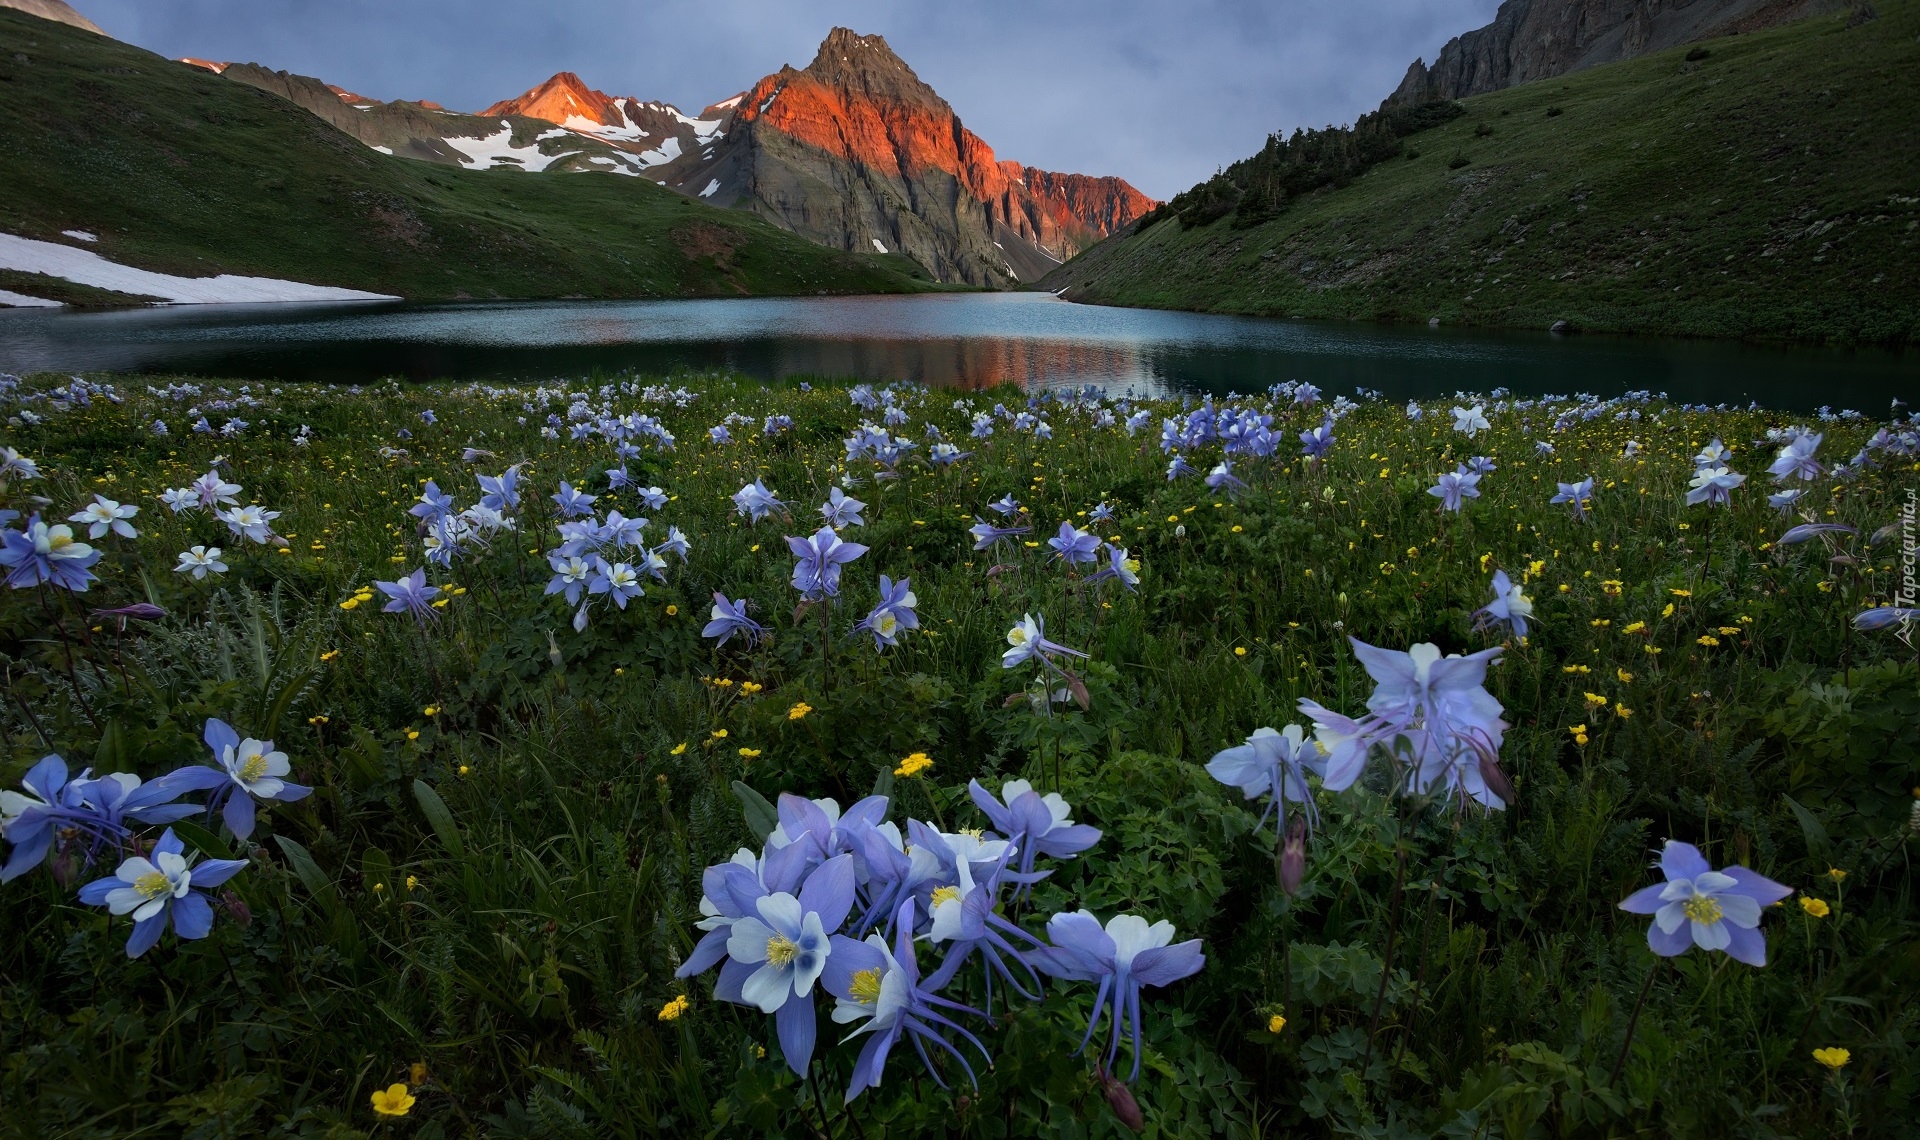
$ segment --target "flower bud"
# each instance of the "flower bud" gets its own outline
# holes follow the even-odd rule
[[[1305,846],[1307,830],[1304,817],[1294,816],[1290,821],[1280,855],[1276,861],[1276,878],[1279,886],[1290,898],[1296,896],[1303,881],[1306,862]]]
[[[106,617],[114,617],[147,621],[157,620],[167,615],[166,611],[159,606],[147,603],[136,603],[128,606],[92,611],[91,617],[95,620]]]
[[[1136,1133],[1144,1132],[1144,1115],[1136,1099],[1125,1083],[1102,1070],[1097,1073],[1103,1093],[1115,1117],[1125,1126]]]
[[[1478,757],[1478,770],[1488,790],[1505,804],[1510,805],[1514,803],[1515,797],[1512,785],[1506,775],[1500,768],[1496,757],[1488,753],[1481,753]]]
[[[249,927],[252,920],[251,910],[235,891],[227,888],[220,896],[221,905],[242,929]]]

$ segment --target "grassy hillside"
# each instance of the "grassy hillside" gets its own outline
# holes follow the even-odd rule
[[[1920,2],[1882,0],[1879,19],[1849,28],[1846,16],[1823,17],[1765,32],[1722,39],[1465,100],[1467,114],[1406,139],[1406,149],[1345,184],[1294,200],[1269,220],[1251,224],[1237,212],[1191,228],[1170,217],[1103,243],[1050,274],[1041,286],[1096,303],[1307,317],[1454,322],[1544,329],[1559,319],[1589,330],[1849,342],[1915,343],[1920,331]]]
[[[464,171],[381,155],[280,98],[122,43],[8,10],[0,12],[0,231],[53,241],[66,228],[96,232],[101,255],[147,269],[198,276],[222,272],[279,277],[433,299],[472,297],[646,296],[887,292],[929,287],[906,259],[826,250],[740,212],[715,209],[636,178],[611,175]]]

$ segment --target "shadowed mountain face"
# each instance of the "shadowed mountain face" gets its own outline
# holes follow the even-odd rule
[[[1034,281],[1084,248],[1132,223],[1157,204],[1120,178],[1051,172],[1000,159],[881,38],[834,28],[806,69],[787,67],[692,117],[671,104],[605,94],[567,71],[475,115],[458,114],[427,101],[380,103],[309,78],[252,65],[185,61],[288,99],[377,150],[424,161],[478,168],[509,166],[528,171],[599,171],[638,176],[717,205],[745,208],[821,245],[854,252],[903,254],[944,282],[1003,288]]]
[[[1433,101],[1460,99],[1717,36],[1760,30],[1844,6],[1841,0],[1505,0],[1492,23],[1449,40],[1431,67],[1416,59],[1385,106],[1411,106]]]

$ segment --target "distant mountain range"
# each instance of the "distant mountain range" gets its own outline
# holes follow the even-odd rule
[[[252,64],[181,60],[290,100],[372,148],[403,157],[471,168],[513,167],[531,172],[601,171],[640,177],[716,205],[744,208],[812,241],[840,250],[904,254],[942,282],[1006,289],[1033,282],[1076,253],[1125,227],[1159,204],[1119,178],[1053,172],[997,159],[991,147],[879,37],[835,27],[805,69],[786,68],[691,116],[669,103],[605,94],[568,71],[475,114],[462,114],[428,101],[380,102],[313,79]]]

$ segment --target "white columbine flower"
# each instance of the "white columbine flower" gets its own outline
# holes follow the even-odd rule
[[[229,567],[221,560],[222,548],[197,545],[178,554],[179,564],[174,568],[175,572],[190,573],[196,580],[203,579],[210,573],[219,574],[225,573]]]
[[[138,533],[127,520],[137,516],[139,507],[130,505],[124,505],[96,494],[94,501],[69,517],[69,521],[89,524],[89,537],[96,539],[103,537],[109,530],[123,538],[136,538]]]
[[[256,504],[243,507],[234,507],[216,514],[217,518],[228,525],[233,534],[245,537],[257,543],[264,544],[272,537],[271,521],[279,516],[281,512],[265,510]]]

